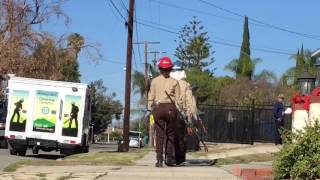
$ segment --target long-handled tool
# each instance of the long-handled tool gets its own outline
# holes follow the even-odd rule
[[[204,147],[204,151],[207,152],[208,152],[208,149],[206,145],[202,139],[201,137],[200,139],[200,137],[197,132],[198,132],[198,129],[188,122],[186,118],[182,118],[188,126],[187,129],[188,134],[192,136],[195,140],[196,142],[200,141],[203,145]],[[166,94],[170,101],[174,106],[176,108],[177,112],[181,117],[185,117],[185,115],[184,115],[179,111],[174,102],[167,91],[165,91]]]

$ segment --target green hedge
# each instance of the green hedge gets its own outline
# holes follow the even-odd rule
[[[276,154],[273,165],[274,169],[275,179],[320,179],[320,125],[317,121],[314,126],[308,126],[302,131],[296,133],[286,132],[282,132],[284,143],[283,147],[280,152]]]

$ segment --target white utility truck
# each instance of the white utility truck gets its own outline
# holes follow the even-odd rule
[[[86,84],[36,79],[17,77],[10,75],[8,77],[7,89],[8,105],[5,132],[6,137],[10,146],[10,154],[24,156],[28,148],[32,148],[33,154],[38,154],[39,149],[48,152],[53,150],[58,151],[62,154],[70,155],[75,153],[88,152],[88,148],[89,124],[91,115],[90,98]]]

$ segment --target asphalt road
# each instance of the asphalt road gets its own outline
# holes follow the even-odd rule
[[[0,149],[0,171],[7,166],[12,163],[16,162],[20,160],[26,160],[30,159],[35,160],[39,159],[54,160],[58,160],[56,159],[67,157],[64,155],[60,155],[60,153],[55,151],[48,152],[44,152],[40,150],[38,155],[33,155],[31,149],[28,149],[26,156],[18,156],[10,155],[9,150],[10,149]],[[117,151],[117,145],[115,144],[91,144],[90,147],[89,151],[92,152],[102,152],[109,151],[107,152]]]

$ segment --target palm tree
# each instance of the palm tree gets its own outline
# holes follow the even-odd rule
[[[148,64],[148,73],[149,71],[148,83],[146,87],[145,84],[145,78],[143,73],[139,71],[135,70],[132,76],[133,76],[132,79],[133,79],[132,84],[133,93],[135,94],[139,94],[140,96],[139,104],[145,104],[146,100],[145,93],[146,95],[146,91],[149,91],[150,84],[151,82],[151,78],[153,78],[159,75],[159,73],[152,64]]]
[[[275,83],[276,81],[277,83],[277,76],[271,71],[267,70],[263,70],[258,74],[254,75],[254,78],[252,78],[256,81],[271,82]]]
[[[305,51],[302,44],[302,46],[300,50],[298,50],[297,54],[292,55],[290,58],[296,62],[296,64],[295,66],[288,69],[283,76],[283,79],[285,76],[287,83],[292,84],[297,84],[297,77],[299,77],[306,69],[311,75],[315,75],[316,73],[316,69],[314,65],[315,65],[316,61],[315,59],[311,57],[311,51],[307,49]]]
[[[73,57],[75,61],[78,59],[78,55],[81,50],[83,47],[84,43],[84,39],[81,35],[77,33],[74,33],[69,36],[68,37],[68,44],[69,52],[71,56],[72,57]]]
[[[263,61],[259,58],[251,59],[250,57],[246,57],[241,60],[239,59],[233,59],[230,63],[225,66],[225,70],[228,70],[236,74],[236,78],[242,77],[246,77],[251,80],[253,77],[256,66],[259,63]]]

